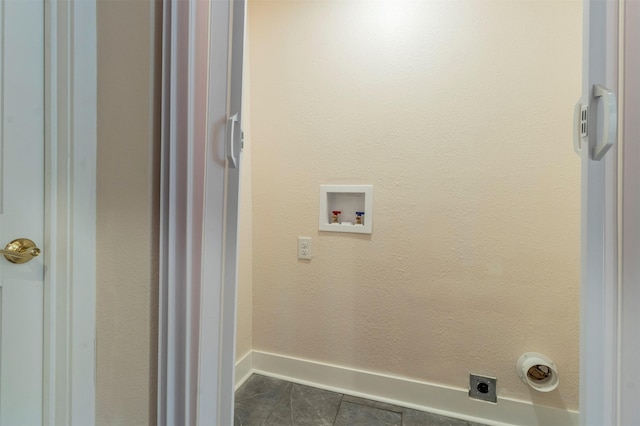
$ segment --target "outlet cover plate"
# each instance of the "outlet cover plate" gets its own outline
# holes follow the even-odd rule
[[[311,237],[304,237],[298,236],[298,259],[310,260],[312,257]]]
[[[473,399],[494,403],[497,403],[497,396],[496,389],[497,379],[492,377],[483,376],[472,374],[470,374],[469,387],[469,397]]]

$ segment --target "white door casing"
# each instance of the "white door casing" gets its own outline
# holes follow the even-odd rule
[[[44,240],[44,2],[4,1],[0,9],[1,61],[0,146],[0,247],[17,238],[29,238],[42,247]],[[37,425],[42,423],[43,332],[44,264],[41,256],[18,266],[0,256],[0,311],[1,315],[0,374],[0,424],[22,424]]]
[[[96,0],[46,0],[44,21],[45,49],[45,238],[42,256],[45,264],[44,309],[44,379],[43,424],[48,425],[95,425],[95,342],[96,241],[95,234],[96,204],[97,89]]]
[[[623,43],[621,51],[623,57],[621,62],[623,81],[621,85],[621,127],[622,153],[620,165],[622,169],[621,208],[621,240],[620,337],[620,353],[619,410],[618,425],[640,425],[640,409],[637,391],[640,387],[640,371],[637,367],[637,363],[640,358],[640,304],[640,261],[640,193],[637,186],[640,181],[640,122],[637,118],[640,114],[640,1],[627,1],[622,4],[624,19],[621,30]]]

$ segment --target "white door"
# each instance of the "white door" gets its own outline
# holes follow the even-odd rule
[[[29,238],[39,245],[44,244],[44,27],[43,1],[34,0],[4,0],[0,6],[0,70],[1,76],[0,131],[0,249],[16,238]],[[0,255],[0,309],[1,313],[0,382],[0,425],[37,425],[42,423],[43,379],[43,265],[41,256],[23,264],[13,264]]]
[[[233,132],[228,128],[226,184],[227,195],[226,199],[225,244],[223,289],[222,318],[221,361],[221,379],[220,384],[222,388],[219,418],[220,424],[233,424],[234,390],[235,385],[236,337],[237,275],[239,201],[241,158],[243,140],[242,125],[242,94],[245,23],[246,16],[245,12],[246,0],[232,0],[231,23],[231,40],[229,45],[231,65],[230,70],[228,100],[229,107],[228,116],[232,118],[227,122],[237,119],[233,126]]]
[[[618,91],[618,1],[585,0],[583,4],[584,16],[583,82],[582,105],[588,105],[588,120],[587,137],[582,137],[582,215],[581,298],[580,395],[580,425],[616,425],[617,395],[617,326],[618,322],[617,259],[617,155],[615,144],[608,149],[604,146],[615,142],[617,120],[615,96]]]
[[[242,138],[241,120],[242,51],[244,38],[245,0],[229,0],[208,2],[167,0],[164,4],[164,32],[163,155],[160,246],[161,250],[159,347],[158,424],[233,424],[233,409],[237,228],[239,173]]]
[[[211,123],[225,121],[224,144],[216,143],[215,138],[210,141],[211,151],[216,152],[206,164],[207,174],[205,215],[204,220],[204,254],[217,253],[222,264],[207,262],[203,268],[203,279],[206,284],[202,294],[203,306],[207,306],[202,313],[203,320],[213,313],[220,322],[220,336],[212,321],[203,321],[201,336],[201,359],[211,359],[214,351],[220,359],[215,366],[217,373],[210,371],[210,367],[201,368],[199,380],[201,384],[198,424],[209,424],[211,418],[217,418],[216,424],[222,425],[233,424],[233,411],[235,376],[235,323],[237,276],[239,184],[240,176],[242,144],[242,94],[245,21],[245,0],[231,0],[227,2],[214,2],[212,8],[211,32],[209,40],[210,50],[208,117]],[[206,402],[212,394],[201,390],[216,387],[215,394],[219,395],[217,406]],[[221,277],[220,289],[211,284]],[[212,289],[217,290],[212,299],[208,298]],[[220,310],[211,308],[217,302]],[[223,162],[215,160],[220,157],[227,159]]]

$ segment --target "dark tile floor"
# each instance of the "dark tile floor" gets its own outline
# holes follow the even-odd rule
[[[328,391],[254,374],[235,393],[235,426],[252,426],[256,425],[275,426],[435,426],[483,426],[478,424],[401,407]]]

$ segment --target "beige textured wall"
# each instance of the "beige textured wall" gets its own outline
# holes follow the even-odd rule
[[[158,206],[158,159],[159,58],[159,38],[161,5],[152,1],[142,0],[131,1],[99,0],[97,9],[98,33],[98,121],[97,222],[97,423],[105,425],[140,425],[155,424],[156,402],[157,318]]]
[[[579,158],[572,152],[571,111],[580,93],[581,7],[579,1],[263,1],[249,2],[253,184],[253,349],[466,388],[470,372],[498,377],[498,395],[574,410],[578,406],[579,256]],[[319,184],[373,184],[375,221],[372,235],[318,233]],[[534,395],[515,375],[515,361],[525,351],[539,351],[553,358],[559,368],[561,385],[554,393]],[[313,236],[313,260],[296,260],[296,236]]]

